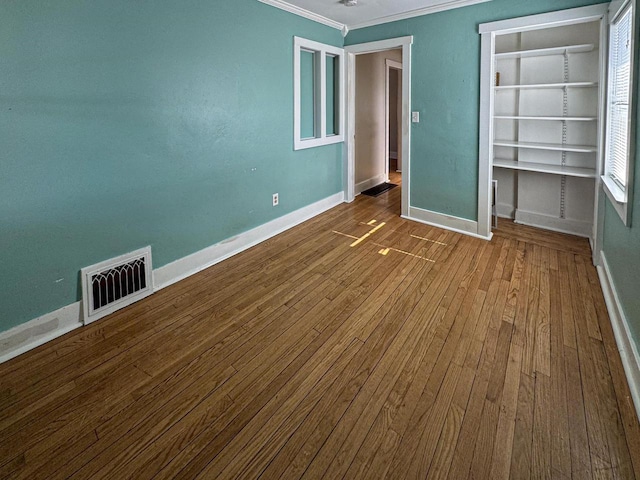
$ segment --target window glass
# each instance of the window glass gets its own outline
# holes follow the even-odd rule
[[[314,138],[316,129],[315,124],[315,53],[301,49],[300,58],[300,107],[301,111],[300,120],[300,133],[302,139]]]
[[[326,135],[335,135],[339,134],[338,114],[339,112],[339,86],[338,82],[339,76],[339,66],[338,57],[331,55],[326,55]]]

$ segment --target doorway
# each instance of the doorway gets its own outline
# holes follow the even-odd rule
[[[389,179],[391,166],[395,177],[398,168],[390,165],[391,160],[397,164],[398,140],[398,81],[397,68],[392,70],[391,65],[401,68],[402,54],[401,48],[364,54],[356,56],[355,100],[355,194],[376,194]]]
[[[396,169],[402,172],[401,216],[408,216],[410,197],[410,109],[411,101],[410,83],[411,45],[414,37],[403,37],[392,39],[344,47],[347,54],[347,120],[346,153],[344,183],[345,201],[352,202],[358,192],[363,190],[367,181],[374,182],[377,176],[383,182],[389,178],[389,126],[386,118],[389,113],[387,90],[387,66],[386,61],[391,51],[397,51],[399,56],[391,60],[395,61],[402,71],[402,75],[398,79],[400,95],[399,133],[397,140],[397,152],[402,152],[398,156]],[[380,53],[382,60],[380,70],[382,74],[379,81],[382,94],[380,102],[382,116],[375,120],[371,119],[371,123],[378,123],[377,130],[381,133],[377,142],[375,157],[380,159],[373,170],[358,172],[358,181],[356,181],[356,151],[359,138],[368,134],[362,128],[356,129],[358,113],[358,91],[357,56]],[[359,154],[363,153],[360,145]]]

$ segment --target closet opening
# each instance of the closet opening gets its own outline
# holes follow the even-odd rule
[[[487,185],[481,190],[480,206],[487,205],[487,228],[491,228],[491,216],[512,220],[516,223],[589,238],[593,248],[598,236],[597,228],[600,203],[600,178],[603,162],[603,116],[605,92],[606,6],[599,5],[482,25],[483,43],[483,62],[481,116],[480,173]]]

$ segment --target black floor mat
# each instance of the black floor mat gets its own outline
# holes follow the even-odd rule
[[[366,190],[361,193],[368,196],[376,197],[385,192],[397,186],[396,184],[387,183],[383,183],[376,186]]]

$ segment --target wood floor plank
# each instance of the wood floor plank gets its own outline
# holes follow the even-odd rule
[[[541,295],[540,282],[541,272],[540,263],[541,247],[535,244],[527,247],[526,253],[529,257],[530,266],[528,284],[529,291],[526,315],[522,323],[517,324],[515,332],[516,339],[514,341],[523,345],[523,352],[522,371],[528,375],[535,376],[534,356],[537,330],[540,319],[543,313],[540,305]]]
[[[535,328],[535,336],[533,368],[536,373],[542,374],[548,377],[551,375],[550,360],[551,349],[550,344],[551,340],[550,335],[550,281],[549,276],[550,272],[549,261],[549,249],[542,249],[540,271],[539,284],[540,296]]]
[[[571,298],[573,305],[578,357],[580,362],[580,375],[585,404],[585,414],[589,444],[591,465],[593,478],[613,478],[611,461],[607,439],[598,410],[598,398],[596,389],[595,368],[590,347],[590,335],[589,328],[584,319],[587,310],[585,306],[587,302],[581,287],[581,281],[578,277],[578,269],[576,256],[570,255],[568,261],[568,266],[573,275],[570,276]]]
[[[400,218],[400,187],[375,198],[361,196],[171,286],[139,302],[0,365],[0,479],[115,478],[158,479],[183,478],[341,478],[558,479],[640,478],[640,429],[587,240],[501,221],[491,243]]]
[[[503,391],[492,460],[490,478],[499,479],[505,479],[509,477],[510,468],[513,449],[513,441],[521,374],[521,366],[523,351],[521,346],[515,343],[511,343],[510,347],[508,363],[505,375],[505,387]]]
[[[532,456],[531,473],[532,478],[551,479],[551,422],[550,399],[550,379],[546,375],[537,373],[535,377],[535,385],[534,390],[535,394],[534,407],[533,430]]]
[[[531,478],[533,430],[534,408],[534,392],[535,378],[521,372],[520,377],[514,434],[510,464],[510,477],[525,480]]]
[[[571,460],[571,469],[573,478],[592,478],[592,472],[584,403],[585,403],[580,376],[580,365],[577,351],[570,347],[565,346],[564,350],[566,378],[567,382],[567,404],[569,417]]]
[[[552,434],[551,439],[551,464],[553,477],[564,479],[571,478],[570,436],[567,405],[567,391],[564,352],[562,299],[560,286],[561,278],[559,272],[557,252],[553,251],[552,256],[549,280],[550,298],[550,336],[551,402],[553,406],[551,413]]]

